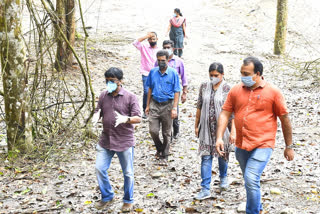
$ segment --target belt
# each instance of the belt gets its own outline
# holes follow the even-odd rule
[[[172,102],[174,100],[170,99],[168,100],[163,102],[159,102],[152,98],[153,101],[159,105],[166,105]]]

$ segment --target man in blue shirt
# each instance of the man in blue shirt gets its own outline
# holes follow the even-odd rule
[[[183,60],[181,59],[177,56],[173,54],[174,44],[174,42],[170,40],[164,40],[163,43],[163,49],[169,52],[168,66],[174,68],[177,72],[180,78],[180,87],[182,83],[182,88],[183,94],[182,92],[181,99],[182,103],[185,103],[187,95],[187,87],[188,83]],[[173,119],[173,137],[174,139],[178,139],[179,133],[179,128],[180,124],[179,119],[179,106],[178,104],[177,111],[177,117]],[[155,65],[154,67],[158,66],[158,62],[156,61],[155,60]]]
[[[149,116],[149,131],[154,142],[157,150],[156,157],[164,160],[168,160],[169,150],[169,143],[171,138],[172,120],[177,117],[177,107],[179,98],[179,94],[181,90],[179,82],[179,78],[178,74],[175,69],[168,66],[168,62],[169,56],[168,52],[164,50],[159,50],[157,54],[158,67],[153,68],[150,72],[147,81],[147,85],[149,88],[147,102],[147,106],[145,111]],[[162,127],[163,142],[159,139],[160,123]]]

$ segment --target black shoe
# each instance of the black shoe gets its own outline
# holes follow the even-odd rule
[[[157,151],[155,154],[155,158],[157,159],[161,159],[160,158],[162,155],[162,153]]]
[[[175,133],[174,132],[173,137],[174,139],[178,139],[179,137],[179,132]]]
[[[148,117],[144,112],[142,116],[143,119],[147,119]]]

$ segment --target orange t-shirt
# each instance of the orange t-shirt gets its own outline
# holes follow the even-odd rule
[[[284,98],[279,89],[262,80],[259,86],[253,90],[247,87],[242,83],[235,85],[230,91],[222,109],[229,112],[234,112],[236,131],[236,145],[238,148],[250,151],[256,148],[274,148],[275,144],[275,139],[277,128],[277,116],[288,114],[288,112]]]

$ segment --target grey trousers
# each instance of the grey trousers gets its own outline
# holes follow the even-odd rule
[[[149,112],[149,131],[154,142],[158,153],[160,153],[160,157],[161,156],[165,158],[169,155],[169,150],[171,138],[172,124],[171,111],[173,107],[173,100],[167,101],[169,102],[159,103],[151,99],[150,103]],[[162,131],[163,141],[160,140],[159,134],[160,130],[160,126],[162,127]]]

